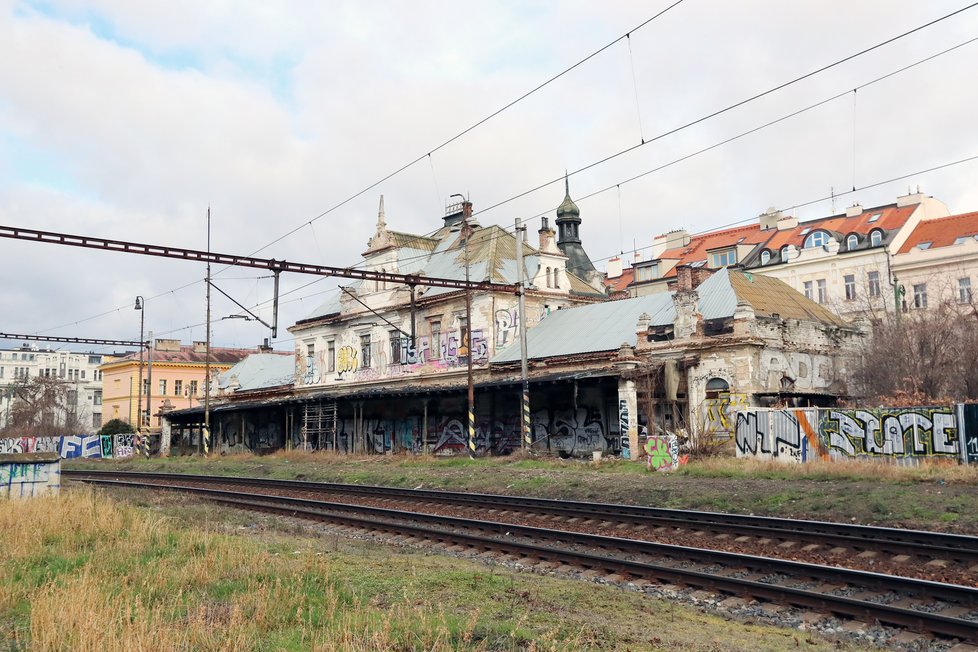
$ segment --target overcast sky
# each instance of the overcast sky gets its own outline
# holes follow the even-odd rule
[[[653,141],[629,153],[570,177],[571,195],[581,198],[978,36],[978,8],[971,9],[868,54],[665,138],[661,134],[959,9],[968,0],[815,0],[771,1],[686,0],[559,79],[404,171],[271,246],[265,246],[437,146],[655,15],[672,2],[226,2],[114,0],[0,1],[0,224],[185,248],[206,248],[206,208],[212,211],[212,251],[342,266],[356,263],[373,231],[380,194],[392,229],[426,234],[439,226],[449,194],[465,193],[479,211],[649,139]],[[978,154],[978,41],[761,131],[588,199],[579,199],[584,246],[601,270],[610,255],[649,245],[654,235],[677,227],[697,231],[752,218],[769,207],[784,208]],[[204,339],[204,266],[194,263],[0,239],[0,332],[136,340],[140,334],[134,296],[147,297],[146,329],[187,342]],[[837,198],[833,210],[890,203],[911,185],[946,202],[954,213],[978,210],[978,160]],[[304,317],[336,289],[337,281],[285,275],[279,348],[292,348],[285,327]],[[564,195],[562,181],[478,215],[479,223],[512,226],[515,218],[552,214]],[[247,306],[271,300],[273,282],[258,270],[215,268],[217,284]],[[215,345],[256,346],[269,332],[257,323],[224,320],[212,326]],[[803,220],[833,213],[830,200],[791,211]],[[215,295],[214,319],[239,312],[232,302]],[[0,339],[0,349],[20,343]]]

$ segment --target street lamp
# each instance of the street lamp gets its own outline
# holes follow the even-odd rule
[[[145,316],[144,306],[145,300],[141,295],[136,296],[134,309],[140,312],[140,348],[139,371],[138,389],[137,412],[137,433],[141,433],[143,419],[142,416],[142,394],[143,380],[142,376],[143,370],[143,359],[145,347],[144,334],[144,314]]]

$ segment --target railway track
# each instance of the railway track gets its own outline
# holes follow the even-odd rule
[[[788,606],[872,623],[876,622],[934,636],[978,643],[978,588],[782,559],[557,529],[534,527],[511,522],[482,520],[286,495],[246,492],[248,486],[285,491],[308,491],[337,492],[342,489],[382,491],[386,488],[330,485],[328,491],[319,483],[168,474],[71,471],[65,477],[109,486],[178,490],[231,506],[313,520],[378,533],[411,543],[426,542],[471,552],[501,555],[524,564],[557,566],[625,582],[643,582],[684,586],[720,594]],[[524,505],[510,502],[528,500],[509,497],[476,496],[482,508],[492,505],[490,498],[503,498],[490,509],[507,511]],[[933,546],[935,539],[913,532],[899,544]],[[940,548],[969,552],[959,547],[968,538],[951,535]],[[560,509],[559,501],[528,499],[540,509]],[[732,527],[731,515],[710,514],[725,527]],[[628,508],[622,519],[631,519],[650,508]],[[591,517],[606,518],[604,508],[625,506],[596,505]],[[841,526],[856,529],[865,545],[873,545],[865,532],[857,526]],[[769,529],[784,519],[761,519]],[[585,503],[569,503],[567,510],[586,509]],[[868,528],[890,532],[899,540],[899,530]],[[449,492],[422,492],[438,498]],[[794,531],[811,527],[797,524]],[[463,500],[453,493],[450,500]],[[405,490],[389,490],[403,495]],[[747,517],[750,524],[758,517]]]

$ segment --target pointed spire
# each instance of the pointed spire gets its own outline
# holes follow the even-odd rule
[[[569,177],[567,169],[565,167],[565,195],[568,199],[570,197],[569,192]]]
[[[384,203],[384,196],[380,195],[379,205],[377,226],[378,232],[386,230],[385,214]]]

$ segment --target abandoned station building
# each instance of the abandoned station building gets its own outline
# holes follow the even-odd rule
[[[743,405],[827,405],[844,394],[844,354],[862,333],[779,280],[730,269],[682,268],[676,292],[611,301],[582,245],[580,212],[568,193],[557,211],[556,233],[544,217],[535,246],[498,226],[479,227],[467,201],[449,207],[439,229],[429,237],[389,230],[382,197],[376,227],[358,268],[374,271],[515,285],[518,279],[517,237],[522,239],[533,447],[568,455],[605,451],[627,455],[648,431],[730,434],[732,411]],[[471,292],[471,325],[466,320],[466,291],[449,288],[396,285],[356,280],[289,329],[296,341],[295,357],[253,356],[222,375],[221,392],[209,410],[215,450],[264,452],[286,447],[325,449],[341,452],[422,452],[449,455],[466,450],[467,366],[471,356],[475,391],[476,446],[479,453],[504,454],[520,447],[520,363],[518,296],[509,290]],[[173,452],[196,449],[204,412],[200,406],[167,414]]]

